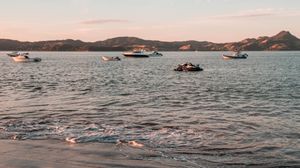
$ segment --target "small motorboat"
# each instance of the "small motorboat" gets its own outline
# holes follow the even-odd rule
[[[118,57],[114,57],[102,56],[102,60],[107,61],[119,61],[122,60]]]
[[[8,53],[7,55],[11,57],[16,62],[41,62],[41,58],[29,58],[29,53],[14,52],[12,53]]]
[[[203,69],[198,65],[200,64],[195,65],[191,63],[188,63],[188,62],[184,64],[180,64],[177,66],[178,67],[173,70],[175,71],[203,71]]]
[[[227,55],[223,54],[223,58],[226,59],[246,59],[248,56],[249,55],[245,53],[243,54],[240,52],[242,51],[237,51],[232,55]]]
[[[126,57],[129,57],[142,58],[146,58],[150,56],[149,55],[143,52],[145,51],[141,50],[138,50],[136,51],[130,52],[126,52],[122,54]]]
[[[163,54],[156,51],[152,52],[154,53],[149,54],[150,57],[163,56]]]

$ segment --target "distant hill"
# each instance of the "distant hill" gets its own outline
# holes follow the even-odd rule
[[[168,51],[223,51],[239,49],[243,50],[252,51],[258,51],[269,50],[273,51],[288,50],[300,50],[300,40],[289,32],[287,31],[283,31],[272,37],[267,37],[265,36],[257,38],[249,38],[238,42],[224,43],[215,43],[204,41],[180,41],[170,42],[147,40],[142,39],[134,37],[120,37],[109,39],[103,41],[91,42],[85,42],[78,40],[67,39],[67,40],[44,41],[32,42],[23,42],[14,40],[6,39],[0,39],[0,50],[3,51],[121,51],[137,49],[151,50]]]

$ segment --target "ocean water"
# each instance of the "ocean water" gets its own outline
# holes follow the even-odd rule
[[[300,166],[300,52],[248,52],[250,58],[243,60],[222,60],[222,52],[165,52],[163,57],[155,57],[142,59],[126,58],[122,57],[120,52],[32,52],[30,57],[42,57],[42,63],[15,63],[7,57],[5,52],[0,52],[0,139],[25,140],[62,140],[71,139],[78,144],[101,143],[113,143],[135,141],[144,145],[144,150],[155,151],[161,154],[153,158],[142,158],[148,160],[156,160],[162,158],[173,159],[182,163],[189,163],[195,167],[231,167],[254,166],[261,167]],[[191,62],[204,68],[204,72],[177,72],[173,71],[177,64]],[[116,62],[103,62],[100,58],[105,55],[110,56],[121,56],[122,61]]]

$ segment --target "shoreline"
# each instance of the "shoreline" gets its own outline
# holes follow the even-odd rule
[[[79,167],[136,167],[150,168],[171,167],[193,167],[193,165],[185,165],[186,163],[167,158],[163,158],[159,153],[141,148],[134,148],[126,145],[118,146],[116,144],[104,143],[73,144],[56,140],[27,140],[23,141],[9,140],[0,140],[0,167],[13,167],[17,168],[26,167],[70,167],[74,168]]]

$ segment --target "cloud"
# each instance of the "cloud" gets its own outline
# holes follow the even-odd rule
[[[130,20],[115,19],[95,19],[93,20],[87,20],[80,22],[81,24],[90,25],[104,24],[111,23],[128,23],[129,21]]]
[[[279,10],[271,9],[254,9],[256,10],[251,10],[243,11],[238,13],[226,15],[213,16],[213,18],[219,19],[223,19],[238,18],[252,18],[263,17],[277,15],[281,13]]]
[[[300,14],[300,12],[298,11],[293,11],[285,9],[277,9],[269,8],[265,8],[263,9],[259,9],[249,10],[243,11],[236,13],[225,15],[212,16],[211,18],[216,19],[234,19],[243,18],[241,19],[249,18],[253,18],[268,17],[272,16],[281,17],[295,16],[299,16]]]

